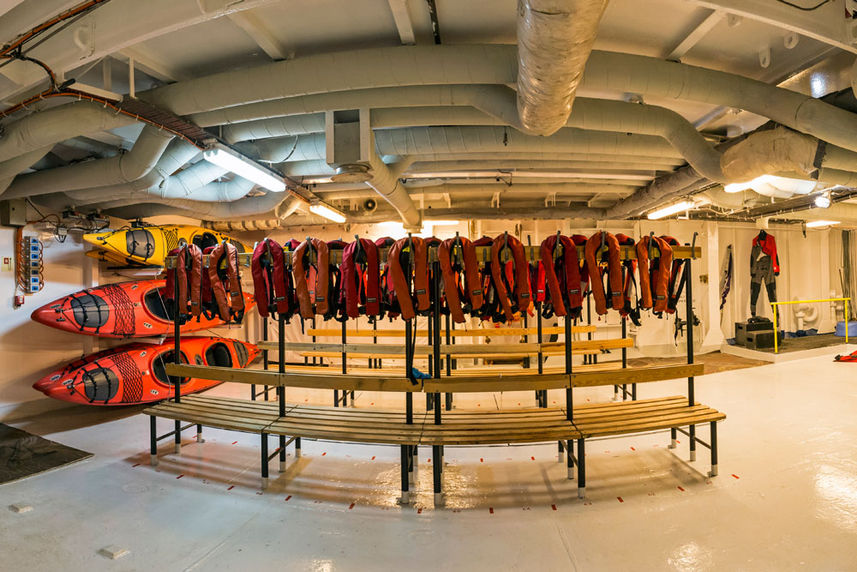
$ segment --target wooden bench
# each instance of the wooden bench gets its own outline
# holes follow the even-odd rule
[[[510,336],[518,335],[523,336],[537,336],[538,328],[534,327],[524,328],[512,327],[492,328],[464,329],[454,329],[449,331],[450,337],[477,337]],[[346,329],[346,338],[357,337],[395,337],[400,338],[405,336],[404,329],[363,330]],[[306,336],[329,337],[341,337],[342,333],[341,329],[323,328],[307,328]],[[552,326],[541,329],[544,336],[565,334],[565,328],[561,326]],[[588,325],[572,326],[572,334],[592,333],[596,331],[596,326]],[[421,329],[416,332],[416,337],[428,337],[428,329]],[[447,331],[441,330],[441,338],[445,339]]]
[[[181,421],[191,422],[186,427],[203,425],[261,435],[262,485],[267,486],[269,461],[279,454],[281,471],[285,469],[285,447],[294,441],[297,456],[300,451],[300,438],[309,438],[397,445],[401,447],[402,467],[402,502],[408,502],[409,479],[415,469],[417,446],[432,446],[435,500],[441,504],[442,458],[444,446],[493,444],[561,442],[567,451],[568,477],[573,478],[576,464],[579,496],[584,497],[586,482],[585,440],[593,438],[616,436],[671,429],[671,447],[675,446],[677,430],[690,436],[691,461],[695,460],[696,443],[711,449],[711,476],[717,475],[717,448],[716,423],[725,419],[725,415],[709,407],[691,403],[682,396],[635,401],[580,405],[573,408],[570,417],[566,408],[543,408],[500,411],[447,411],[439,424],[440,413],[413,412],[409,423],[407,412],[399,411],[312,406],[190,395],[178,401],[165,401],[146,409],[144,413],[150,415],[151,452],[153,464],[157,463],[157,416],[176,420],[176,431],[160,437],[175,435],[179,443]],[[335,386],[347,389],[434,393],[447,391],[464,392],[546,389],[566,389],[615,384],[617,376],[639,383],[699,375],[704,371],[701,365],[656,366],[634,370],[576,372],[571,374],[467,376],[423,380],[416,387],[406,378],[297,374],[173,364],[167,364],[167,374],[248,383],[264,384],[281,388],[292,386],[328,389]],[[711,426],[710,444],[695,437],[695,426],[705,423]],[[281,444],[272,454],[268,455],[268,438],[277,435]]]

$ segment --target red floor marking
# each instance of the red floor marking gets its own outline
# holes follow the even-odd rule
[[[352,510],[354,508],[355,504],[353,501],[348,508],[350,510]]]
[[[175,478],[178,479],[179,479],[183,477],[184,475],[185,474],[180,474],[180,475]]]
[[[531,456],[531,460],[535,461],[535,460],[534,456]]]
[[[557,511],[558,510],[556,505],[554,504],[551,505],[551,506],[554,511]]]
[[[371,402],[370,405],[374,405],[374,402]]]
[[[239,442],[235,441],[231,444],[234,445],[238,443]]]
[[[428,458],[427,462],[430,463],[432,462],[432,459],[430,458]]]
[[[489,507],[489,512],[490,514],[494,514],[494,510],[493,507]]]
[[[633,451],[637,450],[633,447],[631,447],[629,448]]]
[[[288,501],[292,498],[292,495],[288,495],[284,500],[287,502]]]
[[[480,458],[480,462],[484,462],[484,459],[482,458]]]
[[[680,440],[676,440],[676,443],[679,444],[681,443]]]
[[[678,485],[677,489],[683,492],[685,492],[685,489],[683,487],[679,486]]]
[[[624,503],[624,501],[621,496],[619,497],[617,497],[617,498],[620,503]]]
[[[376,456],[372,456],[371,460],[375,460]]]
[[[740,477],[735,474],[732,474],[732,475],[735,479],[739,479]]]
[[[516,404],[519,406],[522,404],[519,402]]]
[[[326,452],[324,452],[323,451],[322,456],[325,456],[326,454]]]
[[[556,404],[556,401],[551,402],[554,404]]]
[[[417,513],[420,514],[421,514],[423,509],[422,508],[418,508]]]
[[[232,486],[228,487],[227,491],[228,489],[228,491],[233,489],[234,487],[234,485],[230,485]]]
[[[481,407],[481,404],[477,403],[477,407]]]
[[[140,465],[140,463],[135,463],[137,464],[132,465],[132,468]]]

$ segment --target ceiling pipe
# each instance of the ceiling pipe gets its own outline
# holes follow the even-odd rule
[[[652,181],[648,186],[625,199],[606,209],[605,218],[610,219],[622,219],[632,216],[636,216],[656,205],[662,204],[670,199],[694,192],[698,190],[709,183],[705,178],[700,176],[693,168],[688,166]]]
[[[114,157],[83,162],[64,167],[43,170],[33,173],[18,176],[10,187],[2,196],[5,199],[16,198],[110,185],[118,185],[132,182],[143,177],[155,167],[174,135],[155,127],[147,125],[143,129],[131,150]]]
[[[216,202],[206,203],[177,199],[148,199],[146,203],[124,200],[112,201],[100,205],[106,214],[123,218],[135,218],[139,216],[154,216],[164,214],[178,214],[206,220],[226,220],[265,215],[277,209],[281,212],[292,212],[303,203],[293,195],[278,193],[268,193],[258,197],[247,197],[231,202],[220,203]]]
[[[564,126],[572,109],[575,94],[596,37],[599,24],[608,0],[518,0],[517,33],[518,47],[517,108],[521,126],[526,133],[545,136],[551,135]]]
[[[11,185],[17,174],[38,162],[51,151],[52,146],[48,146],[40,149],[33,150],[12,159],[0,163],[0,195]]]
[[[464,184],[456,184],[443,183],[423,185],[405,185],[405,189],[410,195],[412,199],[416,195],[422,195],[434,197],[448,195],[452,198],[486,197],[498,193],[502,196],[527,196],[531,199],[533,195],[544,197],[551,195],[612,194],[627,194],[633,191],[633,187],[627,187],[606,185],[595,187],[584,184],[550,183],[518,184],[509,186],[502,183],[488,184],[484,183]],[[373,196],[372,192],[358,189],[327,190],[324,186],[318,186],[312,189],[316,195],[325,200],[345,200],[369,198]]]
[[[369,160],[372,177],[366,184],[373,189],[395,208],[399,214],[406,228],[421,228],[421,218],[420,213],[411,199],[407,189],[402,184],[399,179],[401,175],[413,162],[412,158],[407,157],[392,165],[385,164],[374,151],[374,144]]]

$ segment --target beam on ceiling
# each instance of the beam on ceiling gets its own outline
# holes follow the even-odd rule
[[[115,0],[98,7],[73,25],[60,30],[26,54],[44,62],[60,75],[91,62],[152,39],[231,14],[274,3],[278,0],[245,0],[237,3],[233,0],[145,0]],[[21,86],[0,92],[0,99],[17,100],[33,88],[44,82],[45,72],[37,66],[33,67]]]
[[[135,68],[160,81],[167,83],[174,83],[188,77],[168,63],[153,56],[142,46],[132,47],[126,48],[115,54],[116,59],[126,63],[133,58]]]
[[[695,4],[713,10],[721,10],[729,14],[733,14],[795,32],[853,53],[857,53],[857,47],[849,35],[847,30],[852,21],[845,18],[844,0],[832,0],[811,11],[801,10],[784,3],[767,0],[689,0]],[[800,0],[795,0],[796,4],[803,5]],[[813,3],[818,5],[818,0]]]
[[[686,37],[664,58],[671,61],[679,61],[717,25],[726,15],[724,11],[715,10],[710,13],[688,33]]]
[[[402,45],[415,45],[415,36],[412,22],[408,8],[408,0],[388,0],[389,4]]]
[[[289,59],[289,53],[282,45],[260,18],[248,11],[242,12],[235,12],[228,15],[229,19],[246,33],[267,55],[274,60],[278,60]]]

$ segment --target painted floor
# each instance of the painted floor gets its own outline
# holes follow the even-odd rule
[[[577,500],[577,482],[567,480],[565,465],[556,461],[556,445],[447,448],[445,478],[446,506],[437,510],[432,503],[429,449],[421,450],[415,504],[398,507],[398,448],[305,440],[301,459],[289,455],[287,472],[278,476],[272,463],[272,485],[264,492],[259,489],[257,437],[206,429],[204,444],[194,444],[189,433],[179,457],[164,443],[158,468],[148,466],[148,419],[132,410],[93,410],[80,407],[14,424],[18,427],[96,454],[92,460],[0,488],[0,570],[297,570],[458,569],[469,570],[857,570],[857,364],[834,364],[832,355],[709,375],[697,379],[697,399],[728,414],[720,429],[720,476],[708,480],[709,458],[704,448],[695,463],[687,463],[687,442],[671,451],[667,432],[587,443],[587,499]],[[532,405],[531,394],[457,396],[457,407],[490,408]],[[640,385],[640,398],[682,394],[686,381]],[[358,394],[357,407],[396,405],[400,397]],[[612,389],[575,392],[576,402],[610,400]],[[290,401],[328,401],[330,394],[289,391]],[[127,549],[129,554],[112,561],[97,552],[106,545]],[[218,394],[247,394],[245,386],[219,387]],[[31,512],[17,513],[5,508],[13,503],[33,506]]]

